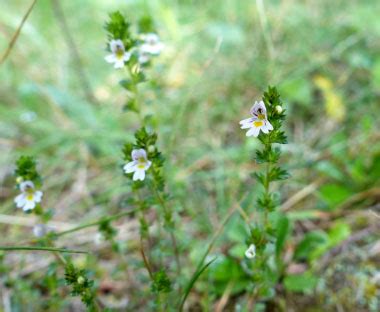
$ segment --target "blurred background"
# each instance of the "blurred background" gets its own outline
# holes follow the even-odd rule
[[[238,123],[248,116],[253,101],[260,99],[269,84],[278,87],[288,115],[285,125],[289,143],[284,148],[283,164],[293,176],[286,183],[277,183],[283,209],[292,221],[293,233],[287,244],[288,275],[276,299],[286,311],[379,311],[380,259],[380,39],[380,2],[375,0],[303,0],[217,0],[207,1],[189,0],[109,1],[103,0],[59,1],[38,0],[9,56],[0,66],[0,219],[0,245],[19,244],[30,237],[34,220],[15,208],[13,199],[17,194],[13,179],[14,161],[22,154],[34,155],[38,160],[40,173],[44,178],[44,206],[54,209],[54,225],[61,230],[110,214],[128,209],[127,199],[131,196],[130,188],[122,173],[122,143],[133,140],[133,133],[140,126],[134,112],[122,112],[127,95],[118,83],[127,74],[122,70],[115,70],[105,62],[106,35],[103,27],[109,12],[119,10],[129,17],[132,25],[143,15],[150,15],[166,48],[147,73],[150,81],[142,85],[144,101],[143,113],[149,116],[147,122],[159,135],[159,145],[166,158],[167,186],[173,198],[172,204],[177,212],[178,237],[186,261],[185,276],[193,272],[201,252],[242,192],[251,188],[251,197],[243,208],[248,212],[253,212],[256,181],[249,175],[260,167],[253,160],[258,140],[246,138]],[[249,282],[240,264],[241,256],[246,248],[244,224],[236,215],[225,227],[212,253],[219,258],[197,284],[187,304],[190,311],[243,311],[249,292]],[[128,311],[145,302],[138,294],[146,272],[129,269],[126,283],[119,256],[113,256],[107,245],[94,245],[95,228],[66,238],[69,247],[85,246],[97,253],[97,258],[82,259],[111,290],[103,295],[105,301],[116,306],[128,302]],[[46,294],[35,284],[40,274],[52,269],[48,261],[37,254],[13,254],[1,255],[0,272],[15,278],[13,287],[2,286],[3,300],[16,311],[39,311]],[[0,21],[0,57],[3,53],[32,1],[20,0],[1,0]],[[119,235],[125,258],[135,266],[142,266],[136,245],[138,238],[138,222],[132,217],[121,222]],[[75,299],[52,302],[52,310],[76,307]]]

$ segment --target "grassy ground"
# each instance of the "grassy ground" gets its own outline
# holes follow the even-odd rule
[[[127,209],[130,192],[121,170],[122,161],[120,149],[125,140],[130,140],[139,122],[132,112],[121,113],[126,95],[117,83],[124,73],[112,69],[103,59],[105,54],[105,33],[102,27],[109,11],[119,9],[135,21],[145,13],[153,17],[166,48],[149,73],[151,82],[143,86],[144,113],[153,114],[148,123],[159,133],[159,144],[167,160],[165,170],[177,215],[178,233],[184,265],[184,276],[188,276],[194,269],[200,254],[230,209],[247,189],[252,191],[244,209],[254,210],[255,181],[248,175],[257,167],[252,156],[258,144],[255,140],[247,140],[238,126],[239,120],[245,118],[254,99],[258,99],[269,84],[278,86],[289,115],[286,124],[289,143],[285,148],[284,163],[293,177],[279,187],[283,208],[293,220],[293,234],[288,243],[290,274],[312,268],[313,276],[304,280],[289,279],[275,299],[276,305],[288,311],[320,311],[375,311],[379,309],[379,264],[380,142],[380,41],[379,2],[374,0],[358,1],[304,1],[166,0],[109,2],[97,0],[67,1],[62,3],[67,29],[62,23],[60,12],[50,1],[40,0],[36,5],[8,59],[0,67],[0,169],[1,188],[0,228],[3,235],[0,245],[15,244],[26,241],[34,221],[15,209],[12,172],[16,156],[27,153],[37,156],[44,180],[45,204],[55,210],[54,220],[63,228]],[[218,260],[197,284],[187,303],[191,311],[244,311],[250,296],[249,285],[239,264],[239,254],[245,250],[241,219],[237,215],[225,226],[212,254],[218,256]],[[106,302],[119,303],[128,298],[131,311],[146,303],[139,291],[148,287],[143,269],[133,272],[132,267],[142,265],[136,248],[138,232],[135,218],[128,218],[120,222],[124,253],[121,259],[110,255],[109,246],[93,246],[93,229],[65,241],[71,247],[84,246],[93,250],[102,265],[97,268],[94,258],[77,258],[92,267],[104,290],[108,284],[111,292],[102,294]],[[0,284],[4,299],[8,297],[15,311],[23,311],[27,303],[34,312],[42,308],[39,299],[47,295],[33,286],[41,273],[30,268],[30,262],[39,268],[39,255],[7,254],[3,262],[11,265],[15,286],[9,289]],[[29,4],[25,1],[5,1],[0,12],[0,51],[4,51]],[[75,300],[69,299],[51,305],[63,309],[76,304]],[[315,276],[320,277],[313,288],[307,286]],[[48,263],[41,261],[41,272],[46,271]]]

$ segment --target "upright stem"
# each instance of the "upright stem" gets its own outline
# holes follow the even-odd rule
[[[172,231],[170,230],[168,231],[171,239],[175,255],[175,257],[177,269],[178,274],[181,274],[181,267],[179,253],[177,242],[175,237]],[[166,204],[159,192],[159,191],[154,183],[153,187],[154,191],[159,202],[164,212],[165,217],[169,212],[169,209]]]
[[[265,181],[264,188],[265,197],[266,199],[269,195],[270,187],[269,175],[270,171],[270,162],[267,162],[266,165]],[[267,225],[268,219],[268,209],[265,209],[264,212],[264,221],[265,225]],[[265,149],[267,149],[270,144],[266,143],[265,145]]]

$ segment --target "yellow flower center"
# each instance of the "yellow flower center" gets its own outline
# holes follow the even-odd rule
[[[32,201],[34,198],[34,194],[30,193],[28,193],[26,197],[26,198],[28,201]]]
[[[263,124],[263,121],[254,121],[253,124],[255,127],[259,127],[263,126],[264,122]]]
[[[117,49],[115,54],[117,59],[121,60],[124,56],[124,50],[119,48]]]
[[[265,119],[265,115],[263,114],[258,114],[258,118],[261,120]]]
[[[140,169],[144,169],[146,164],[146,162],[145,158],[141,157],[138,159],[138,162],[137,167]]]

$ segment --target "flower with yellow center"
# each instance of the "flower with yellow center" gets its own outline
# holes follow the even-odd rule
[[[123,42],[119,39],[117,40],[111,40],[109,44],[110,48],[110,49],[112,53],[106,56],[105,59],[108,63],[114,63],[114,68],[119,69],[117,68],[122,68],[124,67],[124,63],[128,61],[131,57],[131,53],[125,51],[125,48]]]
[[[44,192],[35,190],[34,182],[30,181],[25,181],[20,183],[20,189],[22,193],[17,196],[14,201],[15,201],[17,208],[22,208],[24,211],[28,211],[34,209],[37,203],[41,202],[42,197]]]
[[[263,101],[258,102],[256,101],[250,111],[253,117],[240,121],[241,129],[249,129],[245,136],[253,136],[257,137],[261,131],[266,134],[274,128],[267,119],[267,114],[265,105]]]
[[[126,164],[123,169],[124,169],[125,173],[134,173],[133,178],[134,181],[138,180],[143,181],[145,178],[145,173],[150,167],[152,163],[147,159],[147,155],[145,150],[143,149],[134,149],[132,152],[131,157],[132,155],[132,161]]]

